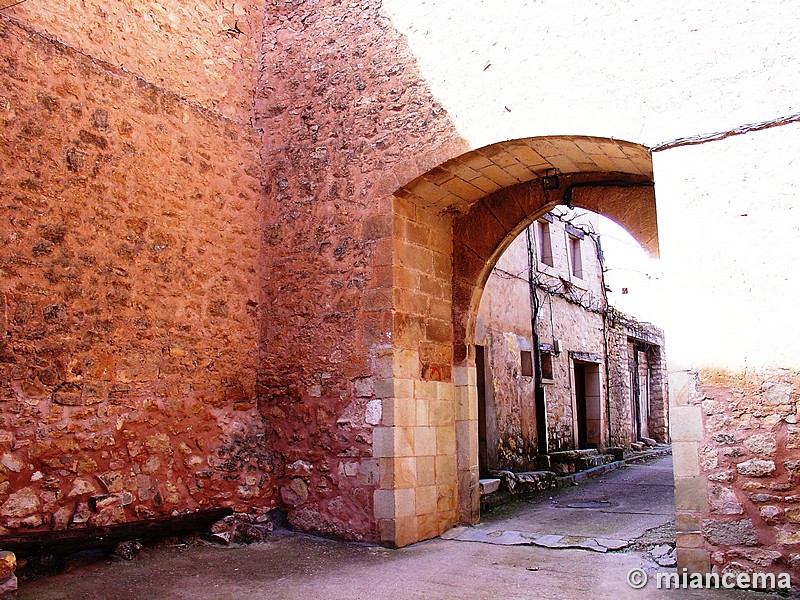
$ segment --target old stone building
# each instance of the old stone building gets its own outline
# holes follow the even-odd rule
[[[596,214],[560,209],[542,216],[517,237],[499,259],[484,288],[475,330],[478,399],[479,461],[483,478],[493,471],[531,471],[544,468],[563,474],[611,461],[615,456],[606,453],[611,446],[628,450],[643,438],[668,442],[666,371],[663,334],[657,329],[618,312],[608,303]]]
[[[584,208],[618,220],[654,255],[661,251],[670,288],[671,437],[674,441],[679,564],[693,569],[797,569],[800,541],[797,513],[799,340],[792,330],[797,228],[796,198],[798,26],[794,3],[711,2],[678,10],[638,0],[517,3],[302,0],[232,1],[28,0],[0,6],[0,536],[129,522],[221,505],[256,515],[281,507],[295,526],[328,535],[401,546],[479,518],[476,324],[482,291],[500,255],[526,227],[562,203]],[[542,178],[556,169],[560,186],[543,189]]]

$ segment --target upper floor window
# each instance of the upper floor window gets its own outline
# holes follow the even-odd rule
[[[532,352],[530,351],[523,350],[520,352],[521,364],[521,375],[525,377],[533,377],[533,369]]]
[[[581,250],[581,238],[570,235],[568,236],[569,244],[569,253],[571,273],[575,278],[583,279],[583,270]]]
[[[573,276],[583,280],[583,259],[581,256],[581,239],[570,235],[569,238],[569,260],[570,270]]]
[[[551,267],[554,266],[550,232],[550,224],[546,221],[536,221],[536,238],[538,246],[538,258],[540,262]]]
[[[540,351],[539,355],[541,372],[542,379],[547,380],[554,380],[553,359],[553,355],[549,352]]]

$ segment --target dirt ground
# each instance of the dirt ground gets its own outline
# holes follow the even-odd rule
[[[671,456],[645,464],[628,466],[573,488],[556,490],[492,511],[478,527],[453,529],[448,536],[397,550],[331,541],[295,533],[275,533],[268,543],[226,548],[204,544],[147,548],[133,561],[103,561],[75,568],[68,572],[20,585],[17,600],[219,600],[416,598],[423,599],[578,599],[715,598],[760,600],[778,595],[728,590],[657,590],[656,574],[676,571],[656,565],[650,553],[654,547],[674,543],[672,520]],[[595,539],[618,540],[627,544],[619,550],[551,547]],[[631,589],[626,580],[631,569],[642,569],[650,577],[645,589]]]

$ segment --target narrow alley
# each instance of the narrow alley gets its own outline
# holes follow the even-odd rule
[[[649,540],[662,551],[669,545],[671,551],[675,543],[672,471],[672,456],[664,456],[646,463],[632,464],[574,487],[565,487],[544,491],[528,500],[501,506],[484,516],[482,523],[474,527],[457,527],[445,534],[443,538],[505,545],[528,544],[553,548],[580,548],[601,552],[632,548],[646,548]]]
[[[672,499],[671,455],[640,464],[632,464],[572,488],[550,490],[492,511],[478,527],[454,529],[439,538],[397,550],[337,542],[296,533],[278,532],[265,544],[224,548],[202,543],[187,543],[146,549],[132,562],[102,562],[76,568],[67,573],[21,585],[17,600],[136,600],[144,598],[163,600],[264,599],[475,598],[542,599],[589,598],[641,599],[650,598],[769,598],[766,594],[719,590],[657,590],[654,574],[675,570],[657,566],[651,553],[674,543]],[[651,576],[646,589],[631,589],[626,579],[630,570],[642,568]]]

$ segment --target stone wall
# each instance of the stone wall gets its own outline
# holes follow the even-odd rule
[[[499,470],[526,471],[534,469],[534,460],[538,453],[536,424],[535,393],[533,377],[522,375],[520,353],[522,349],[530,351],[530,335],[523,338],[507,331],[487,329],[481,341],[486,350],[486,370],[489,375],[489,388],[486,395],[492,394],[487,409],[494,413],[486,418],[495,423],[497,431],[488,437],[496,443],[489,451],[495,458],[490,461],[489,468]]]
[[[189,4],[175,0],[162,0],[155,2],[140,0],[37,0],[36,4],[22,3],[3,12],[8,15],[49,36],[90,56],[140,76],[159,87],[235,120],[246,123],[251,122],[259,59],[258,52],[265,11],[262,3],[227,0],[199,0]]]
[[[618,399],[607,395],[605,380],[605,344],[603,338],[603,323],[602,314],[586,310],[580,305],[558,296],[552,297],[542,294],[543,303],[539,321],[540,344],[552,344],[554,340],[559,340],[562,346],[561,354],[552,354],[553,379],[544,385],[548,408],[548,451],[575,449],[577,442],[576,422],[577,416],[574,412],[574,376],[573,372],[574,358],[582,356],[592,362],[598,362],[600,370],[600,392],[603,399],[615,404]],[[604,409],[601,428],[602,446],[608,445],[606,415]],[[592,240],[587,240],[587,245],[593,245]]]
[[[487,418],[487,427],[493,423],[492,431],[487,431],[488,441],[489,469],[524,471],[533,469],[533,461],[538,453],[537,439],[534,377],[522,375],[520,351],[531,351],[531,310],[528,277],[528,255],[526,235],[523,231],[502,255],[484,288],[476,327],[475,342],[485,347],[485,358]]]
[[[630,400],[632,392],[628,366],[628,336],[624,327],[616,327],[609,321],[606,325],[607,332],[609,373],[608,386],[611,394],[625,399],[628,401],[613,403],[610,407],[609,415],[611,426],[611,445],[625,447],[632,441],[632,408]]]
[[[271,422],[269,444],[288,466],[280,471],[277,482],[291,522],[301,528],[330,535],[395,543],[394,516],[405,518],[402,539],[417,539],[416,513],[435,514],[437,488],[413,459],[413,445],[395,446],[396,424],[414,428],[402,431],[403,439],[419,439],[427,467],[434,464],[435,432],[425,410],[417,424],[415,411],[395,421],[401,403],[420,401],[437,398],[436,381],[451,386],[451,334],[448,290],[450,279],[450,217],[416,212],[413,204],[396,203],[391,194],[444,143],[459,142],[442,108],[429,93],[402,38],[397,34],[374,1],[345,4],[329,1],[312,3],[271,3],[262,46],[263,57],[256,103],[257,121],[262,135],[262,158],[267,170],[267,199],[263,212],[262,292],[265,312],[260,334],[263,353],[258,395],[261,413]],[[416,474],[426,489],[415,496]],[[401,505],[395,503],[396,488],[403,488]],[[427,537],[440,526],[423,528]],[[386,521],[386,531],[379,531],[379,519]],[[294,467],[301,458],[309,466]],[[435,294],[440,304],[430,304]]]
[[[800,565],[800,498],[798,486],[800,467],[800,432],[796,392],[797,372],[789,370],[750,371],[745,374],[716,370],[671,373],[673,400],[673,434],[676,459],[676,521],[680,556],[687,567],[700,570],[714,569],[720,572],[769,571],[777,573],[797,570]]]
[[[395,264],[403,250],[396,244],[393,191],[412,174],[464,146],[416,70],[414,58],[374,1],[345,6],[335,2],[268,3],[264,11],[245,3],[198,3],[190,12],[179,3],[95,2],[46,3],[10,11],[25,27],[7,24],[2,108],[9,127],[3,132],[4,156],[16,183],[5,189],[8,236],[3,313],[12,340],[4,354],[8,413],[27,415],[6,443],[10,516],[36,527],[52,512],[103,493],[119,494],[114,520],[206,503],[231,504],[240,509],[286,507],[295,526],[325,534],[375,540],[379,535],[372,492],[382,483],[394,487],[373,450],[373,426],[392,425],[384,404],[392,402],[395,355],[392,345]],[[449,312],[431,324],[432,343],[420,348],[419,377],[452,386]],[[449,248],[441,278],[449,286]],[[435,290],[448,309],[447,289]],[[108,486],[95,476],[109,473]]]
[[[259,171],[256,160],[258,140],[253,131],[188,103],[158,87],[4,19],[0,23],[0,214],[0,510],[0,533],[31,528],[59,529],[139,519],[211,505],[263,512],[274,505],[272,463],[264,422],[256,407],[259,224]]]
[[[679,317],[669,327],[670,378],[671,420],[676,480],[676,520],[678,528],[679,565],[703,570],[713,564],[718,569],[768,569],[791,572],[796,579],[798,546],[792,542],[796,526],[789,519],[796,476],[784,463],[797,460],[796,449],[790,447],[790,432],[797,417],[798,361],[800,341],[792,324],[798,279],[791,275],[800,257],[800,247],[789,242],[800,225],[795,207],[799,188],[792,169],[799,149],[798,124],[729,139],[712,144],[656,154],[658,183],[672,190],[672,198],[709,199],[676,205],[668,202],[659,205],[659,219],[663,234],[663,259],[672,309]],[[752,450],[752,435],[777,443],[775,457]],[[720,180],[707,176],[711,172],[732,174]],[[752,467],[764,469],[764,476],[756,477]]]
[[[201,3],[188,12],[178,3],[97,2],[51,3],[12,9],[16,22],[4,23],[3,118],[4,170],[14,183],[4,188],[6,257],[2,315],[11,340],[3,350],[8,435],[5,472],[9,526],[46,526],[58,510],[58,523],[130,519],[203,504],[229,504],[242,511],[284,506],[297,527],[330,535],[373,540],[380,538],[373,491],[397,487],[391,467],[380,463],[372,428],[393,426],[394,378],[407,370],[415,390],[408,401],[445,398],[444,428],[430,415],[417,433],[438,439],[426,462],[442,464],[433,483],[418,499],[441,496],[446,517],[429,530],[438,532],[456,519],[450,309],[450,217],[431,214],[442,230],[436,239],[424,230],[431,222],[395,219],[394,189],[464,146],[417,72],[413,56],[374,2],[343,6],[336,2],[269,3],[264,14],[249,4]],[[434,265],[416,264],[441,306],[432,316],[427,302],[414,314],[393,291],[404,251],[432,251],[443,257]],[[394,322],[394,305],[428,327],[413,365],[393,347],[392,330],[412,321]],[[103,497],[104,516],[85,515],[86,499]],[[441,382],[445,390],[424,391],[426,381]]]
[[[662,331],[660,337],[661,343],[649,346],[648,357],[650,368],[650,380],[649,384],[650,396],[650,417],[648,426],[650,437],[661,443],[669,443],[670,439],[669,428],[669,401],[668,372],[665,343]]]
[[[621,400],[610,405],[611,444],[626,447],[634,440],[632,394],[629,371],[630,365],[629,347],[634,343],[642,344],[647,348],[648,374],[650,413],[647,425],[649,436],[659,442],[669,443],[669,402],[664,331],[648,323],[639,322],[613,308],[608,312],[605,324],[608,342],[609,380],[610,395]]]

